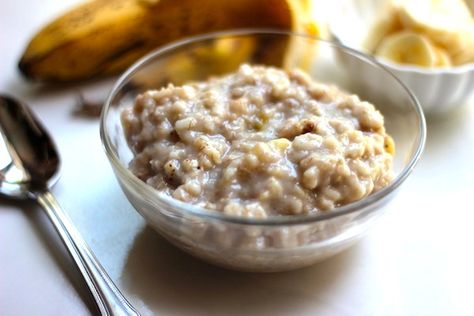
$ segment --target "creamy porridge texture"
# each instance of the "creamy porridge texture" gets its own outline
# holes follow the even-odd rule
[[[177,87],[170,85],[159,90],[148,91],[138,96],[133,105],[120,113],[126,136],[135,156],[130,163],[130,170],[149,185],[179,200],[233,215],[254,218],[263,218],[274,215],[295,215],[322,212],[363,198],[389,184],[392,179],[392,158],[394,147],[392,139],[385,132],[383,116],[371,104],[331,86],[315,82],[304,72],[297,70],[287,72],[276,68],[243,64],[235,73]]]

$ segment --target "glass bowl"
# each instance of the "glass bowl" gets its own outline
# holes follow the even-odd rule
[[[425,139],[425,122],[422,111],[415,97],[400,81],[373,59],[346,47],[307,36],[269,30],[238,30],[221,33],[215,33],[186,39],[159,49],[141,59],[121,76],[108,97],[101,118],[101,138],[108,158],[123,191],[133,206],[157,232],[179,248],[195,256],[214,264],[237,270],[267,272],[289,270],[307,266],[331,256],[350,246],[364,234],[369,226],[383,213],[386,205],[395,195],[398,189],[413,169],[421,154]],[[125,138],[119,114],[123,108],[131,105],[138,94],[150,89],[156,89],[171,82],[177,85],[191,81],[204,80],[213,75],[219,75],[236,70],[242,63],[270,65],[290,69],[297,67],[303,69],[320,82],[334,84],[375,104],[385,117],[387,130],[395,140],[394,170],[395,178],[389,186],[359,201],[320,214],[299,216],[274,216],[263,219],[241,218],[183,203],[161,193],[143,182],[129,171],[128,165],[133,156]],[[347,60],[365,64],[376,75],[384,79],[385,87],[372,87],[371,82],[359,77],[351,77],[346,66]]]

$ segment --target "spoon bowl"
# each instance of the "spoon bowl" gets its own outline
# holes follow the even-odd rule
[[[26,199],[31,197],[31,192],[39,188],[50,187],[59,179],[60,158],[51,137],[41,124],[25,106],[18,106],[18,101],[6,96],[1,96],[0,119],[0,129],[3,140],[4,148],[0,154],[7,156],[2,159],[9,162],[0,172],[0,194],[12,198]]]

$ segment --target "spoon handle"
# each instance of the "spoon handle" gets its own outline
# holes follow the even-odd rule
[[[94,298],[102,315],[130,316],[139,314],[126,299],[115,285],[94,255],[80,234],[72,223],[68,215],[64,212],[51,192],[46,190],[33,194],[38,202],[46,212],[84,278],[90,291]]]

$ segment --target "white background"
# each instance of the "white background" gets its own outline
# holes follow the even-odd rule
[[[63,160],[61,178],[53,191],[112,278],[142,314],[179,315],[468,315],[474,315],[474,104],[468,104],[460,110],[440,118],[429,120],[427,145],[422,159],[393,202],[387,215],[357,245],[337,256],[313,267],[293,272],[265,275],[238,273],[215,268],[181,253],[148,228],[127,201],[118,186],[101,147],[97,120],[77,117],[72,114],[79,90],[98,100],[107,94],[111,81],[44,89],[23,80],[16,71],[16,64],[30,36],[51,18],[76,1],[2,0],[0,15],[0,92],[12,94],[28,102],[55,138]],[[88,315],[95,312],[81,281],[42,211],[33,202],[17,203],[0,198],[0,315]]]

